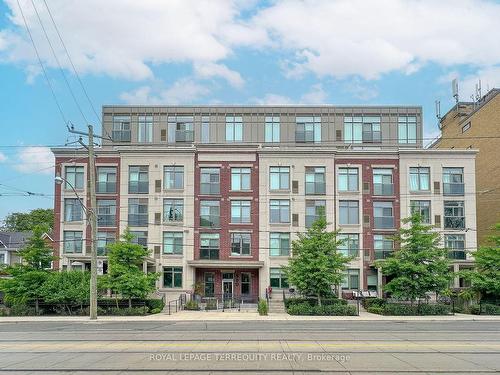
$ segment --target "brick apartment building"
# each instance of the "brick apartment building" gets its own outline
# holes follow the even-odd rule
[[[455,270],[471,266],[471,255],[465,251],[476,248],[475,167],[475,150],[427,150],[422,148],[422,115],[420,107],[259,106],[105,106],[103,110],[104,135],[114,140],[104,140],[96,156],[99,266],[106,272],[106,245],[115,240],[128,225],[137,242],[150,249],[150,256],[144,264],[144,272],[161,272],[158,288],[170,299],[195,287],[206,295],[263,296],[269,284],[276,290],[289,287],[280,269],[291,256],[291,242],[317,218],[320,212],[325,212],[330,229],[340,229],[345,242],[342,251],[355,257],[349,266],[339,291],[348,294],[354,290],[380,290],[386,278],[373,266],[375,259],[382,259],[397,251],[390,237],[400,226],[401,220],[417,209],[443,236],[444,245],[449,247]],[[55,250],[61,260],[55,265],[60,269],[86,269],[90,268],[89,233],[84,223],[85,218],[74,191],[86,200],[87,162],[85,150],[55,148],[56,172],[71,183],[55,186]],[[450,185],[446,177],[450,174],[461,174],[463,182]]]

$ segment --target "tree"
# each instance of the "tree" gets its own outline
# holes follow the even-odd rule
[[[380,268],[384,275],[393,277],[384,287],[384,290],[391,293],[395,298],[409,300],[413,303],[417,299],[427,297],[427,293],[432,292],[438,293],[446,289],[453,275],[451,271],[446,249],[439,247],[440,237],[439,233],[432,231],[432,226],[423,224],[421,215],[416,214],[403,220],[404,225],[409,223],[409,227],[402,227],[394,237],[400,248],[392,257],[375,262],[375,267]]]
[[[28,231],[32,231],[34,227],[39,225],[44,226],[48,228],[47,230],[51,230],[53,228],[54,220],[54,213],[53,209],[34,209],[27,213],[17,212],[9,214],[6,218],[2,230],[7,231],[18,231],[23,232]]]
[[[77,304],[81,305],[88,302],[90,298],[90,272],[72,271],[64,271],[51,273],[44,283],[40,290],[42,298],[46,303],[62,304],[67,310],[70,315],[72,313],[71,306]]]
[[[23,305],[28,303],[34,301],[36,305],[36,309],[38,312],[38,303],[43,297],[43,293],[42,291],[43,285],[49,276],[49,272],[38,270],[32,270],[27,272],[22,268],[18,266],[15,266],[10,268],[8,272],[13,277],[0,279],[0,289],[4,294],[5,301],[10,304],[15,305]]]
[[[47,228],[39,225],[34,227],[33,226],[32,234],[27,241],[25,246],[18,252],[23,261],[23,265],[29,270],[41,270],[50,268],[51,262],[58,258],[53,255],[53,250],[47,243],[43,236]]]
[[[127,228],[122,238],[123,239],[112,244],[108,245],[108,274],[102,277],[101,286],[110,289],[121,296],[129,299],[129,307],[131,307],[131,298],[144,298],[156,289],[155,282],[159,277],[158,273],[145,274],[142,269],[143,260],[148,256],[148,250],[141,245],[132,243],[133,236]]]
[[[326,230],[327,225],[326,218],[321,214],[319,218],[315,221],[305,234],[299,233],[298,240],[292,242],[292,257],[289,262],[288,266],[284,266],[283,270],[290,283],[295,286],[300,293],[309,296],[316,296],[318,300],[318,305],[321,305],[321,298],[330,295],[332,286],[341,284],[343,277],[343,271],[351,258],[345,256],[338,251],[338,246],[343,242],[337,240],[337,232],[330,232]]]

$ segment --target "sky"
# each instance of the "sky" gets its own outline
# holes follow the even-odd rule
[[[443,114],[455,103],[451,91],[451,80],[458,79],[461,100],[469,100],[480,78],[483,95],[488,88],[500,87],[500,40],[497,33],[500,16],[500,1],[473,0],[309,0],[267,1],[245,0],[0,0],[0,220],[9,213],[53,206],[53,159],[49,147],[75,141],[64,125],[69,122],[82,129],[90,122],[100,129],[99,114],[103,104],[257,104],[422,105],[424,113],[424,137],[429,140],[439,135],[435,113],[435,101],[440,100]],[[29,196],[20,196],[26,191],[37,194]],[[27,29],[33,38],[35,51]]]

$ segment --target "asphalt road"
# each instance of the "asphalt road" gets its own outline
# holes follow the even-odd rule
[[[82,323],[58,322],[2,323],[0,317],[0,373],[55,373],[59,372],[90,373],[214,373],[309,373],[322,371],[341,374],[412,373],[484,374],[500,372],[500,324],[496,322],[453,322],[447,321],[424,322],[282,321],[140,322],[86,322]]]

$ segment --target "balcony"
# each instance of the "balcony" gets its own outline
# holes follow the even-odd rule
[[[394,217],[374,217],[374,228],[379,229],[389,229],[394,228]]]
[[[463,196],[464,194],[464,183],[443,183],[443,195],[450,196]]]
[[[220,194],[220,184],[218,183],[201,183],[200,186],[200,194],[207,195],[216,195]]]
[[[386,259],[392,256],[394,252],[392,249],[390,250],[375,250],[374,255],[375,253],[375,260]]]
[[[308,195],[325,195],[326,191],[326,183],[324,182],[306,182],[305,189],[305,194]]]
[[[193,142],[194,140],[194,131],[180,130],[176,130],[175,135],[176,139],[175,137],[176,142]]]
[[[96,187],[96,192],[99,193],[116,193],[116,182],[97,182]]]
[[[147,181],[129,181],[129,193],[143,193],[147,194],[149,191],[149,182]]]
[[[448,252],[448,257],[449,259],[460,260],[466,260],[466,252],[463,250],[453,250]]]
[[[390,196],[394,195],[394,184],[390,184],[374,183],[374,193],[372,194],[379,196]]]
[[[128,225],[131,226],[148,226],[148,215],[147,213],[145,214],[129,214],[128,217]]]
[[[444,228],[447,229],[465,229],[465,217],[444,217]]]
[[[98,214],[97,223],[98,227],[112,227],[116,226],[116,218],[115,214],[100,214],[99,216]]]
[[[200,216],[200,225],[201,227],[218,228],[220,227],[220,216],[214,215],[204,215]]]
[[[359,257],[359,250],[357,249],[338,249],[338,253],[339,253],[347,257]]]
[[[219,258],[219,249],[209,248],[201,248],[200,251],[200,259],[209,260],[218,260]]]
[[[112,133],[112,138],[114,142],[130,142],[131,140],[131,131],[129,130],[124,131],[122,130],[113,130]]]
[[[100,256],[107,256],[107,252],[106,247],[97,247],[97,255]]]
[[[314,141],[314,131],[296,131],[295,136],[295,138],[296,142],[305,143],[313,143]]]

